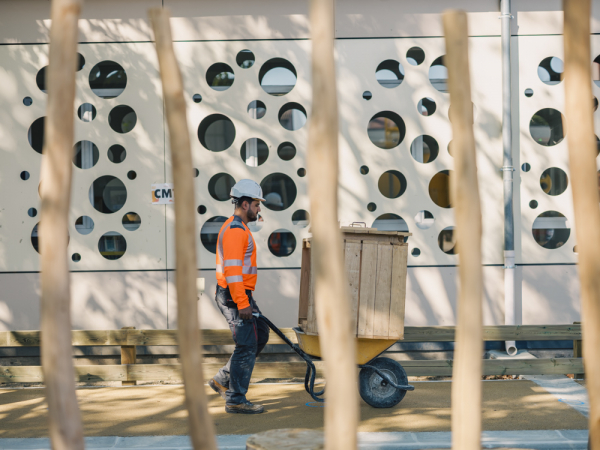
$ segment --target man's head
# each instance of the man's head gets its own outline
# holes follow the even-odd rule
[[[264,201],[262,189],[260,185],[252,180],[246,179],[242,179],[233,186],[231,190],[230,195],[235,206],[235,210],[234,214],[240,216],[245,223],[256,221],[258,218],[258,214],[260,211],[260,202]]]
[[[256,200],[252,198],[245,196],[240,197],[231,199],[233,204],[234,202],[235,208],[234,214],[240,216],[245,223],[253,222],[258,219],[258,214],[261,210],[260,205],[260,200]]]

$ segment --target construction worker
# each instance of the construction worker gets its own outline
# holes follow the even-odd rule
[[[250,179],[242,179],[231,188],[230,196],[235,207],[234,214],[222,226],[218,235],[216,253],[216,274],[217,280],[216,303],[229,324],[236,346],[230,359],[209,382],[209,386],[226,400],[225,410],[229,413],[258,414],[264,411],[263,406],[250,403],[246,397],[256,357],[264,349],[269,337],[269,327],[261,317],[256,318],[253,314],[260,311],[253,297],[257,278],[256,247],[252,234],[247,225],[257,220],[260,210],[260,202],[265,201],[260,185]]]

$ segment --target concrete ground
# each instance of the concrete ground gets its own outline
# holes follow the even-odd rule
[[[86,436],[126,437],[131,436],[174,436],[187,434],[187,414],[183,404],[183,386],[141,386],[137,387],[78,389],[77,393],[83,417]],[[483,429],[487,431],[517,430],[532,430],[544,434],[544,430],[585,430],[588,426],[586,417],[535,382],[524,380],[483,382]],[[323,425],[323,409],[321,404],[315,404],[300,384],[257,384],[250,387],[248,399],[264,405],[267,410],[266,414],[250,416],[225,414],[223,400],[207,387],[210,409],[219,435],[246,435],[276,428],[305,428],[320,429]],[[375,409],[361,401],[361,415],[360,432],[391,432],[404,435],[426,432],[450,432],[450,382],[413,382],[416,391],[409,392],[401,403],[390,409]],[[43,389],[0,389],[0,438],[38,438],[47,436],[47,408]]]

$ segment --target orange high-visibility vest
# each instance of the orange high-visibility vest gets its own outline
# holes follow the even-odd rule
[[[221,228],[218,235],[216,253],[216,275],[218,284],[223,288],[229,288],[233,300],[237,305],[238,309],[243,309],[250,306],[249,299],[244,290],[250,290],[254,291],[257,278],[256,247],[252,234],[240,217],[234,215],[227,220]]]

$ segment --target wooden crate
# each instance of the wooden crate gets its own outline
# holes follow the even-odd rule
[[[404,339],[404,326],[407,264],[407,255],[408,247],[404,240],[410,233],[390,231],[380,231],[368,228],[342,227],[344,242],[344,256],[352,305],[353,328],[358,338],[377,339]],[[318,335],[314,295],[313,271],[311,269],[311,238],[303,239],[299,315],[299,324],[306,334]]]

